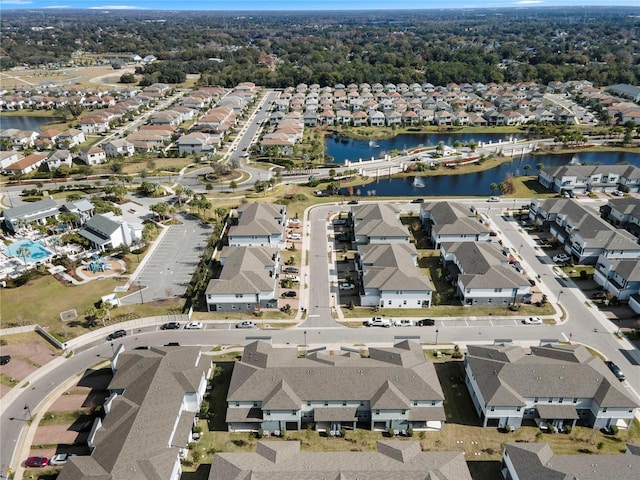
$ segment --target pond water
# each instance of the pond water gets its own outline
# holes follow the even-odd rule
[[[456,175],[424,176],[417,175],[409,177],[388,179],[380,179],[370,184],[354,188],[354,194],[362,196],[466,196],[491,195],[490,185],[493,183],[500,184],[508,174],[518,176],[526,174],[525,165],[530,165],[529,174],[536,174],[536,165],[541,163],[545,166],[558,166],[565,165],[571,162],[598,165],[629,164],[640,167],[640,153],[618,152],[585,152],[575,155],[571,154],[553,155],[528,155],[500,165],[492,169],[479,172]]]
[[[11,128],[22,130],[31,130],[40,132],[42,126],[48,123],[55,123],[61,119],[53,117],[22,116],[6,116],[0,115],[0,130],[3,130]]]
[[[486,143],[512,139],[523,138],[523,135],[513,134],[486,133],[480,134],[465,133],[455,134],[431,133],[427,134],[401,134],[389,139],[379,140],[355,140],[335,134],[331,137],[327,138],[325,142],[326,154],[334,158],[334,163],[344,164],[346,160],[357,161],[358,159],[369,160],[373,157],[380,158],[391,151],[415,148],[421,146],[425,147],[429,146],[436,147],[441,141],[445,145],[452,146],[457,141],[464,144],[474,141],[478,143],[482,142]]]

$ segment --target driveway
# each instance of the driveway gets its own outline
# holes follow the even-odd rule
[[[199,262],[207,242],[213,231],[210,225],[202,224],[199,219],[187,214],[176,217],[183,224],[170,226],[158,245],[152,252],[135,280],[136,285],[138,281],[142,287],[142,294],[136,292],[120,299],[123,304],[137,304],[143,302],[158,301],[173,297],[179,297],[185,294],[186,289]]]

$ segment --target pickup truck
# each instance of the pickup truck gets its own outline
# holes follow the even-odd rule
[[[374,326],[387,328],[391,327],[392,323],[390,319],[382,317],[373,317],[373,318],[366,321],[365,322],[365,326],[369,327],[373,327]]]

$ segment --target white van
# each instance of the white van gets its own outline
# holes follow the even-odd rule
[[[294,240],[301,240],[301,234],[296,233],[292,233],[287,235],[287,239]]]

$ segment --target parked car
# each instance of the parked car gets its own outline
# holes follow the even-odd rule
[[[500,198],[495,196],[492,196],[486,201],[491,202],[499,202],[500,200]]]
[[[296,233],[292,233],[287,235],[287,239],[292,240],[301,240],[302,237],[301,234]]]
[[[286,275],[286,279],[287,279],[295,283],[299,283],[300,281],[300,277],[295,275]]]
[[[48,458],[46,457],[38,456],[34,456],[26,459],[24,463],[25,468],[26,467],[44,467],[48,465]]]
[[[202,329],[203,327],[203,326],[202,322],[190,322],[185,325],[184,329]]]
[[[435,326],[435,320],[429,318],[425,318],[425,319],[418,320],[416,323],[417,326]]]
[[[301,223],[302,223],[300,219],[295,218],[293,219],[289,219],[288,222],[289,224],[294,225],[301,225]]]
[[[115,331],[111,333],[106,337],[107,341],[109,341],[117,339],[126,336],[127,334],[125,330],[120,329]]]
[[[555,262],[560,263],[561,263],[569,261],[570,257],[567,254],[561,253],[556,255],[551,259]]]
[[[340,283],[339,286],[339,290],[350,290],[355,289],[355,285],[351,283]]]
[[[624,374],[620,368],[614,362],[610,361],[605,361],[606,366],[610,369],[619,381],[623,381],[627,379],[626,378]]]
[[[346,242],[348,241],[348,237],[346,234],[342,233],[343,234],[339,234],[336,238],[337,241],[342,242]]]
[[[358,205],[359,203],[359,201],[357,200],[351,200],[347,203],[350,205]]]
[[[244,329],[248,329],[255,328],[256,324],[252,321],[242,321],[244,322],[237,323],[235,326],[235,328]]]
[[[284,298],[295,298],[297,295],[298,294],[294,291],[284,291],[281,296]]]
[[[284,272],[287,273],[297,274],[299,273],[299,269],[295,267],[286,267],[285,269],[284,267]]]
[[[411,203],[416,204],[421,204],[425,202],[424,198],[416,198],[411,201]]]
[[[624,196],[624,192],[623,192],[619,190],[615,190],[611,192],[612,195],[617,196],[619,197]]]
[[[534,286],[536,285],[536,281],[533,279],[528,279],[528,281],[530,285],[530,286]]]
[[[338,218],[333,220],[333,224],[338,226],[342,226],[347,225],[347,219]]]
[[[387,328],[391,327],[391,320],[387,318],[381,317],[373,317],[373,318],[365,321],[365,326],[370,327],[376,326],[381,327]]]
[[[410,319],[399,319],[394,321],[394,325],[398,327],[409,327],[414,326],[414,322]]]
[[[524,319],[521,322],[527,325],[539,325],[543,324],[543,320],[539,317],[528,317]]]
[[[180,327],[180,323],[178,322],[168,322],[161,325],[161,330],[170,330],[179,329]]]
[[[5,365],[9,363],[11,359],[11,356],[9,355],[4,355],[0,356],[0,365]]]
[[[591,298],[595,300],[603,300],[607,298],[606,294],[603,292],[596,292],[592,294]]]
[[[66,464],[69,458],[76,455],[75,454],[61,453],[60,454],[56,454],[52,456],[48,463],[48,465],[53,466],[58,466]]]

